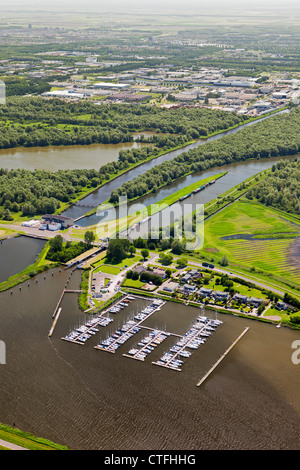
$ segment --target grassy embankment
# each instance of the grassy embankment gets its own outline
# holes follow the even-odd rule
[[[54,443],[46,439],[40,438],[28,433],[15,428],[10,427],[1,423],[0,424],[0,439],[1,439],[29,450],[67,450],[69,449],[65,446]],[[8,450],[8,447],[0,446],[0,450]]]
[[[260,182],[267,176],[271,169],[268,169],[256,174],[256,175],[250,177],[232,188],[229,189],[216,198],[205,204],[205,209],[204,213],[206,218],[214,214],[218,211],[222,209],[244,195],[252,188]]]

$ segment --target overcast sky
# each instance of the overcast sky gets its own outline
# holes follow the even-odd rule
[[[63,7],[78,9],[88,9],[92,8],[97,9],[112,10],[137,9],[135,10],[149,9],[157,11],[160,9],[180,10],[193,9],[200,11],[204,9],[211,9],[215,8],[227,10],[233,8],[243,9],[248,10],[265,8],[272,9],[298,7],[299,3],[298,0],[207,0],[51,0],[47,1],[39,0],[1,0],[1,4],[0,8],[9,6],[13,7],[28,8],[53,9],[56,7],[64,8]]]

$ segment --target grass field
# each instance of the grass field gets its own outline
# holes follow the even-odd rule
[[[224,254],[229,258],[229,264],[270,274],[279,280],[284,279],[300,288],[299,257],[293,255],[299,242],[300,228],[299,221],[288,215],[284,216],[279,212],[260,204],[241,201],[238,200],[205,222],[205,240],[201,254],[217,262]],[[268,239],[268,233],[272,239]],[[257,235],[253,239],[251,235]],[[241,239],[240,235],[246,237]]]
[[[10,427],[0,423],[0,439],[12,443],[29,450],[66,450],[68,449],[64,446],[59,445],[45,439],[39,438],[28,433],[22,431],[18,429]],[[9,448],[1,447],[0,450],[4,450]]]

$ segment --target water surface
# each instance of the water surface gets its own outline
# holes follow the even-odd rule
[[[119,151],[135,148],[139,148],[148,144],[137,142],[127,142],[129,143],[111,144],[100,144],[65,146],[49,147],[19,148],[0,150],[0,168],[33,170],[38,169],[53,171],[72,169],[94,169],[98,170],[101,166],[113,161],[118,161]]]
[[[18,237],[2,240],[0,244],[0,282],[7,280],[11,276],[23,270],[35,261],[37,256],[45,245],[46,241],[23,236]]]
[[[205,344],[186,361],[181,372],[167,370],[151,364],[173,343],[173,339],[161,344],[143,363],[123,356],[145,333],[139,333],[112,354],[97,350],[93,347],[146,304],[148,300],[139,300],[116,316],[111,324],[82,346],[63,341],[61,337],[88,318],[78,309],[77,294],[68,294],[63,298],[61,314],[52,337],[47,337],[52,324],[52,314],[70,272],[55,270],[53,277],[49,271],[45,280],[41,274],[26,288],[0,294],[1,336],[7,347],[7,363],[1,367],[1,392],[0,413],[1,421],[76,449],[136,450],[253,449],[299,449],[300,402],[299,398],[300,376],[297,366],[291,362],[291,342],[300,338],[299,333],[291,330],[219,313],[218,317],[225,322]],[[144,324],[150,327],[157,327],[181,334],[187,330],[198,313],[198,309],[171,303],[165,306]],[[251,326],[249,331],[200,389],[196,385],[199,380],[247,326]],[[70,288],[78,288],[80,276],[77,270],[71,278]]]

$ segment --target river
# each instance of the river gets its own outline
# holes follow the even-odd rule
[[[132,450],[259,449],[299,449],[300,402],[299,397],[300,378],[299,367],[291,362],[292,341],[300,339],[299,332],[219,313],[218,317],[224,322],[208,341],[186,360],[181,372],[172,371],[151,364],[175,341],[168,339],[154,350],[143,363],[123,356],[145,333],[140,332],[112,354],[94,349],[99,340],[118,328],[124,322],[149,302],[145,300],[137,300],[113,317],[114,321],[81,346],[64,341],[60,338],[88,318],[78,309],[77,294],[66,294],[61,305],[62,310],[52,337],[47,337],[52,324],[52,314],[69,273],[57,270],[40,276],[25,289],[0,293],[1,329],[1,340],[5,342],[7,350],[6,364],[1,366],[1,394],[0,411],[1,421],[76,449]],[[169,303],[147,320],[146,326],[164,328],[170,332],[182,334],[187,330],[199,312],[197,308]],[[199,380],[247,326],[249,331],[204,384],[200,388],[196,386]],[[79,288],[80,272],[76,270],[71,279],[69,288]]]

